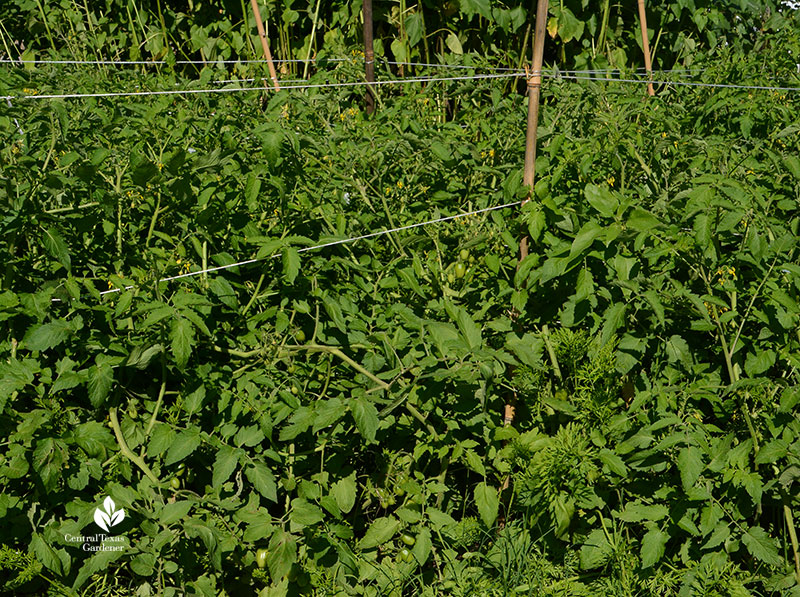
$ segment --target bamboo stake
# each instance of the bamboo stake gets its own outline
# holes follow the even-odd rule
[[[644,0],[638,0],[638,9],[642,39],[642,45],[646,72],[649,80],[647,89],[648,95],[653,96],[655,94],[652,82],[652,68],[650,51],[645,8]]]
[[[544,46],[548,7],[548,0],[538,0],[537,7],[533,49],[533,71],[528,73],[527,83],[528,87],[528,110],[523,182],[529,189],[527,201],[533,196],[534,189],[537,134]],[[520,241],[519,262],[529,255],[529,238],[525,233]],[[503,421],[505,425],[510,425],[514,417],[514,406],[506,403]]]
[[[526,66],[528,91],[528,110],[523,182],[529,189],[528,196],[525,202],[529,201],[534,192],[536,148],[540,94],[541,86],[544,45],[546,30],[547,14],[549,6],[548,0],[538,0],[533,45],[533,72],[529,72]],[[511,426],[515,413],[515,406],[509,401],[505,404],[503,420],[504,426]],[[520,243],[518,264],[522,262],[529,252],[529,237],[524,233]],[[503,490],[508,489],[511,480],[507,476],[502,485]]]
[[[263,23],[258,5],[257,0],[251,0],[251,4],[255,19],[264,55],[268,65],[269,73],[276,91],[280,89],[276,72]]]
[[[364,52],[365,58],[365,70],[367,85],[365,96],[365,105],[367,114],[373,114],[375,110],[375,95],[371,83],[375,82],[374,67],[373,21],[372,0],[363,0],[364,36],[364,40],[365,48]]]

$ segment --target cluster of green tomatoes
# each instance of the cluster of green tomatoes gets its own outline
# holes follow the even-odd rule
[[[449,284],[453,284],[458,279],[463,279],[467,273],[468,269],[468,264],[474,264],[475,258],[471,256],[468,250],[462,249],[459,254],[459,260],[451,266],[452,270],[447,275],[447,280]]]

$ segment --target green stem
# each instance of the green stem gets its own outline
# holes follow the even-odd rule
[[[758,295],[768,279],[777,261],[777,256],[773,261],[752,297],[745,312],[742,317],[740,324],[735,337],[731,345],[731,355],[735,350],[736,346],[743,330],[744,325]]]
[[[54,214],[61,213],[93,207],[99,205],[99,202],[91,202],[87,203],[74,206],[70,206],[52,209],[48,210],[44,210],[44,213],[49,214]]]
[[[542,335],[555,375],[559,381],[563,381],[562,373],[560,369],[552,343],[550,342],[548,326],[546,324],[542,326]]]
[[[208,245],[207,240],[204,240],[202,246],[202,268],[204,272],[202,276],[203,283],[205,288],[208,288],[208,276],[206,271],[208,268]]]
[[[606,35],[607,31],[610,11],[610,0],[605,0],[604,4],[601,28],[600,32],[598,36],[597,47],[597,52],[602,52],[605,44]]]
[[[263,273],[262,273],[257,283],[254,291],[249,301],[243,310],[241,315],[245,315],[250,308],[258,295],[260,289],[265,277]]]
[[[162,402],[166,392],[166,357],[162,351],[162,381],[157,401],[145,432],[145,437],[149,437],[150,434],[155,424]]]
[[[787,529],[789,534],[793,552],[795,568],[795,572],[797,583],[800,584],[800,547],[798,543],[798,539],[794,524],[792,511],[790,504],[790,500],[785,490],[781,488],[780,492]]]
[[[157,198],[157,202],[152,215],[145,244],[145,248],[147,248],[152,237],[158,216],[161,212],[160,207],[160,192]]]
[[[133,453],[128,446],[123,436],[117,416],[117,411],[116,407],[112,407],[109,411],[109,417],[110,423],[115,435],[121,453],[140,469],[148,478],[156,484],[161,483],[158,479],[147,465],[142,458]]]
[[[287,346],[287,350],[306,350],[310,352],[326,352],[336,356],[352,367],[352,368],[361,373],[386,390],[390,389],[390,384],[379,378],[337,348],[316,344],[309,344],[309,345]]]
[[[428,432],[434,437],[437,435],[435,429],[431,424],[427,422],[426,418],[422,415],[416,407],[406,402],[405,406],[409,413],[422,424],[423,424]]]
[[[391,385],[375,375],[337,348],[318,344],[307,344],[305,345],[291,345],[285,347],[279,357],[284,357],[293,352],[307,351],[308,352],[324,352],[336,356],[360,373],[364,375],[377,384],[384,390],[389,390]],[[261,348],[248,351],[242,351],[234,349],[226,348],[214,345],[213,349],[218,352],[222,352],[238,358],[249,358],[258,356],[263,354],[267,349]]]
[[[46,29],[46,33],[51,46],[54,52],[57,51],[47,19],[41,1],[37,0],[37,5],[39,9],[42,19]]]
[[[314,42],[314,38],[316,31],[318,20],[319,11],[320,5],[320,0],[317,0],[312,26],[311,34],[309,40],[309,44],[304,66],[303,79],[306,79],[308,75],[309,62],[312,49]]]

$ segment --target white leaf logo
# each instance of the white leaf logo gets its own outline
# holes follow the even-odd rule
[[[110,528],[118,524],[124,520],[125,515],[123,509],[116,510],[116,506],[112,498],[106,497],[103,503],[103,510],[97,508],[94,513],[94,519],[96,524],[105,531],[109,532]]]

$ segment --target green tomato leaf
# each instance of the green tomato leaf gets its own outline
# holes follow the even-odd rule
[[[391,539],[399,530],[401,525],[400,521],[393,517],[380,517],[373,521],[366,533],[359,543],[360,550],[367,550],[382,545]]]
[[[491,19],[491,5],[490,0],[460,0],[460,6],[461,12],[467,16],[471,17],[477,14],[487,19]]]
[[[742,536],[742,540],[751,555],[757,559],[771,566],[778,567],[784,566],[784,560],[780,555],[775,541],[761,526],[756,526],[751,528]]]
[[[186,430],[181,432],[175,437],[170,446],[164,461],[165,466],[168,466],[184,459],[193,453],[201,444],[201,438],[198,430],[196,428]]]
[[[357,488],[354,472],[349,476],[341,479],[333,484],[331,488],[331,493],[339,509],[344,513],[348,513],[354,506],[356,498]]]
[[[267,559],[267,565],[274,583],[278,582],[289,573],[293,564],[297,561],[297,544],[295,538],[291,535],[282,530],[276,530],[270,542]]]
[[[377,431],[379,423],[378,411],[374,405],[366,399],[359,398],[352,401],[350,407],[358,429],[361,435],[369,442],[375,441]]]
[[[641,552],[642,568],[649,568],[658,562],[664,555],[666,544],[669,538],[669,534],[660,530],[656,527],[649,530],[642,539]]]
[[[579,557],[581,569],[589,570],[601,567],[609,560],[614,551],[613,547],[608,543],[605,533],[602,529],[594,529],[588,536],[581,548]]]
[[[166,525],[172,524],[185,518],[190,511],[193,505],[193,501],[181,500],[172,503],[168,503],[162,508],[158,519],[161,524]]]
[[[170,334],[172,352],[175,358],[176,363],[181,370],[185,367],[191,354],[192,347],[195,341],[195,334],[194,329],[190,322],[185,318],[179,317],[173,321]]]
[[[57,320],[49,323],[36,325],[30,328],[23,339],[23,343],[28,350],[40,352],[54,348],[64,342],[74,330],[72,325],[68,322],[64,320]]]
[[[661,225],[661,221],[653,214],[647,211],[637,207],[632,212],[628,217],[627,221],[627,225],[629,228],[638,232],[645,232]]]
[[[293,284],[300,270],[301,261],[298,251],[292,247],[286,247],[283,252],[282,256],[283,268],[283,273],[286,283],[290,285]]]
[[[255,462],[246,469],[246,476],[261,495],[273,502],[277,502],[277,485],[272,471],[264,464],[260,462]]]
[[[601,187],[591,184],[587,184],[583,192],[587,202],[600,213],[600,215],[606,218],[612,218],[616,215],[619,202],[608,187]]]
[[[296,498],[291,501],[290,520],[294,525],[300,527],[311,526],[323,520],[324,515],[321,509],[315,505],[302,498]]]
[[[690,490],[700,476],[701,472],[705,468],[699,448],[694,446],[690,446],[680,450],[677,460],[677,462],[684,491]]]
[[[482,520],[487,527],[491,527],[495,521],[499,513],[499,496],[496,488],[490,486],[484,482],[480,482],[474,489],[474,497],[477,508]]]
[[[212,471],[212,487],[219,487],[229,479],[239,464],[239,460],[243,453],[243,450],[227,446],[223,446],[218,450]]]
[[[601,235],[604,229],[600,225],[593,221],[587,221],[581,228],[575,237],[572,244],[569,257],[571,259],[583,253],[586,249],[590,247],[595,240]]]
[[[113,369],[110,365],[103,363],[104,364],[95,365],[89,368],[88,373],[88,393],[90,402],[95,408],[99,408],[103,403],[109,392],[114,380],[114,374]]]
[[[611,472],[623,477],[627,476],[628,469],[621,457],[611,450],[607,448],[602,448],[599,453],[599,458],[603,463]]]
[[[422,566],[426,563],[432,551],[432,544],[431,533],[428,528],[424,528],[416,535],[416,542],[411,550],[411,551],[419,565]]]
[[[49,228],[43,230],[42,242],[45,248],[51,256],[61,263],[69,273],[71,270],[71,260],[68,248],[62,236],[55,229]]]

